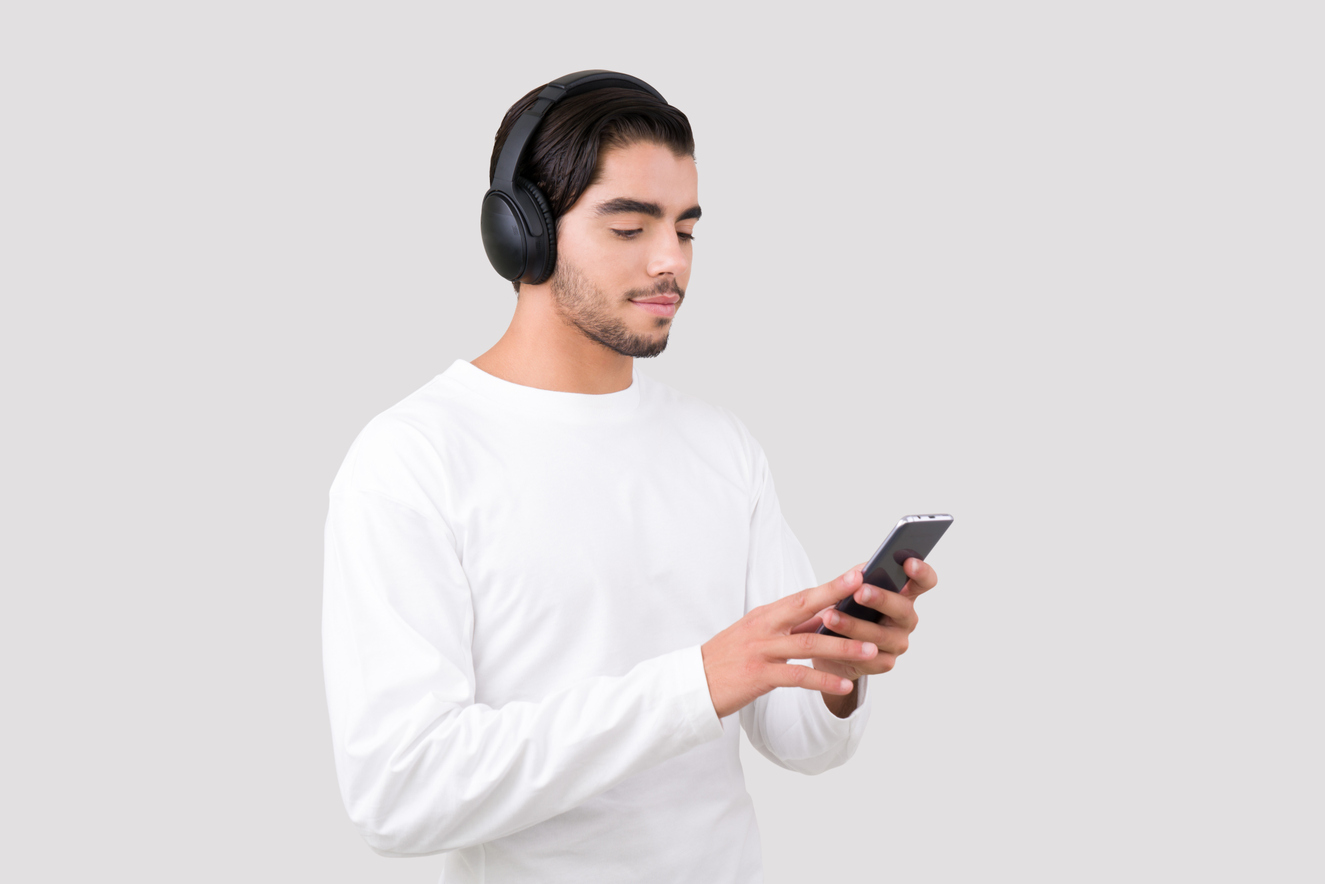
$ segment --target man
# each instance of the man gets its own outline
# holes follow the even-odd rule
[[[818,588],[804,552],[782,518],[764,453],[736,417],[647,379],[633,361],[662,353],[689,283],[699,205],[693,140],[686,117],[638,80],[590,88],[573,75],[526,96],[511,109],[498,132],[484,214],[484,240],[499,271],[520,281],[512,324],[496,345],[471,362],[461,361],[370,423],[353,445],[331,489],[327,534],[324,658],[338,777],[349,814],[375,851],[394,856],[447,852],[442,881],[756,881],[761,877],[758,835],[738,759],[738,724],[761,753],[785,767],[813,774],[845,762],[859,742],[867,714],[866,677],[890,670],[916,624],[912,599],[937,583],[933,570],[916,558],[905,566],[911,581],[900,595],[861,585],[859,567]],[[548,224],[516,218],[512,191],[537,187],[552,223],[542,244],[523,241]],[[886,615],[878,625],[842,616],[831,607],[851,595]],[[502,153],[511,133],[529,143]],[[822,623],[846,638],[817,634]]]

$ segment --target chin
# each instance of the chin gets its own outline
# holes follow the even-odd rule
[[[669,336],[666,332],[660,335],[650,334],[632,336],[631,340],[617,351],[636,358],[652,358],[662,354],[666,348],[669,341]]]

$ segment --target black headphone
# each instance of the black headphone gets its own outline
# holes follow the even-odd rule
[[[602,70],[588,70],[566,75],[549,83],[511,128],[497,161],[493,178],[482,204],[481,229],[485,251],[494,269],[505,279],[531,284],[541,284],[551,276],[556,263],[555,221],[548,200],[535,184],[516,173],[546,112],[563,98],[606,87],[623,87],[645,92],[666,104],[662,96],[644,81],[624,74]]]

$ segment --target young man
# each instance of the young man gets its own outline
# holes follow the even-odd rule
[[[813,774],[843,763],[857,746],[867,717],[866,676],[890,670],[916,624],[912,599],[937,583],[932,569],[915,558],[905,566],[911,581],[901,595],[862,585],[859,567],[815,589],[810,563],[782,517],[764,453],[735,416],[647,379],[633,361],[662,353],[688,287],[699,206],[693,141],[687,119],[644,84],[594,88],[541,105],[537,89],[512,108],[498,133],[491,174],[499,180],[506,137],[530,138],[517,172],[545,196],[554,227],[546,273],[522,267],[514,316],[503,338],[472,362],[461,361],[370,423],[353,445],[331,489],[327,534],[324,657],[337,770],[348,812],[375,851],[394,856],[447,852],[442,881],[759,881],[760,845],[738,758],[738,725],[762,754],[790,769]],[[878,625],[842,616],[831,606],[850,594],[886,615]],[[532,132],[522,120],[531,107],[545,115]],[[505,227],[521,236],[539,222]],[[816,634],[823,622],[845,638]]]

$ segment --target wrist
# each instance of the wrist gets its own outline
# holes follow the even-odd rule
[[[853,679],[852,684],[852,689],[850,693],[845,695],[840,695],[825,693],[821,693],[824,702],[829,711],[839,718],[846,718],[858,707],[859,679]]]

